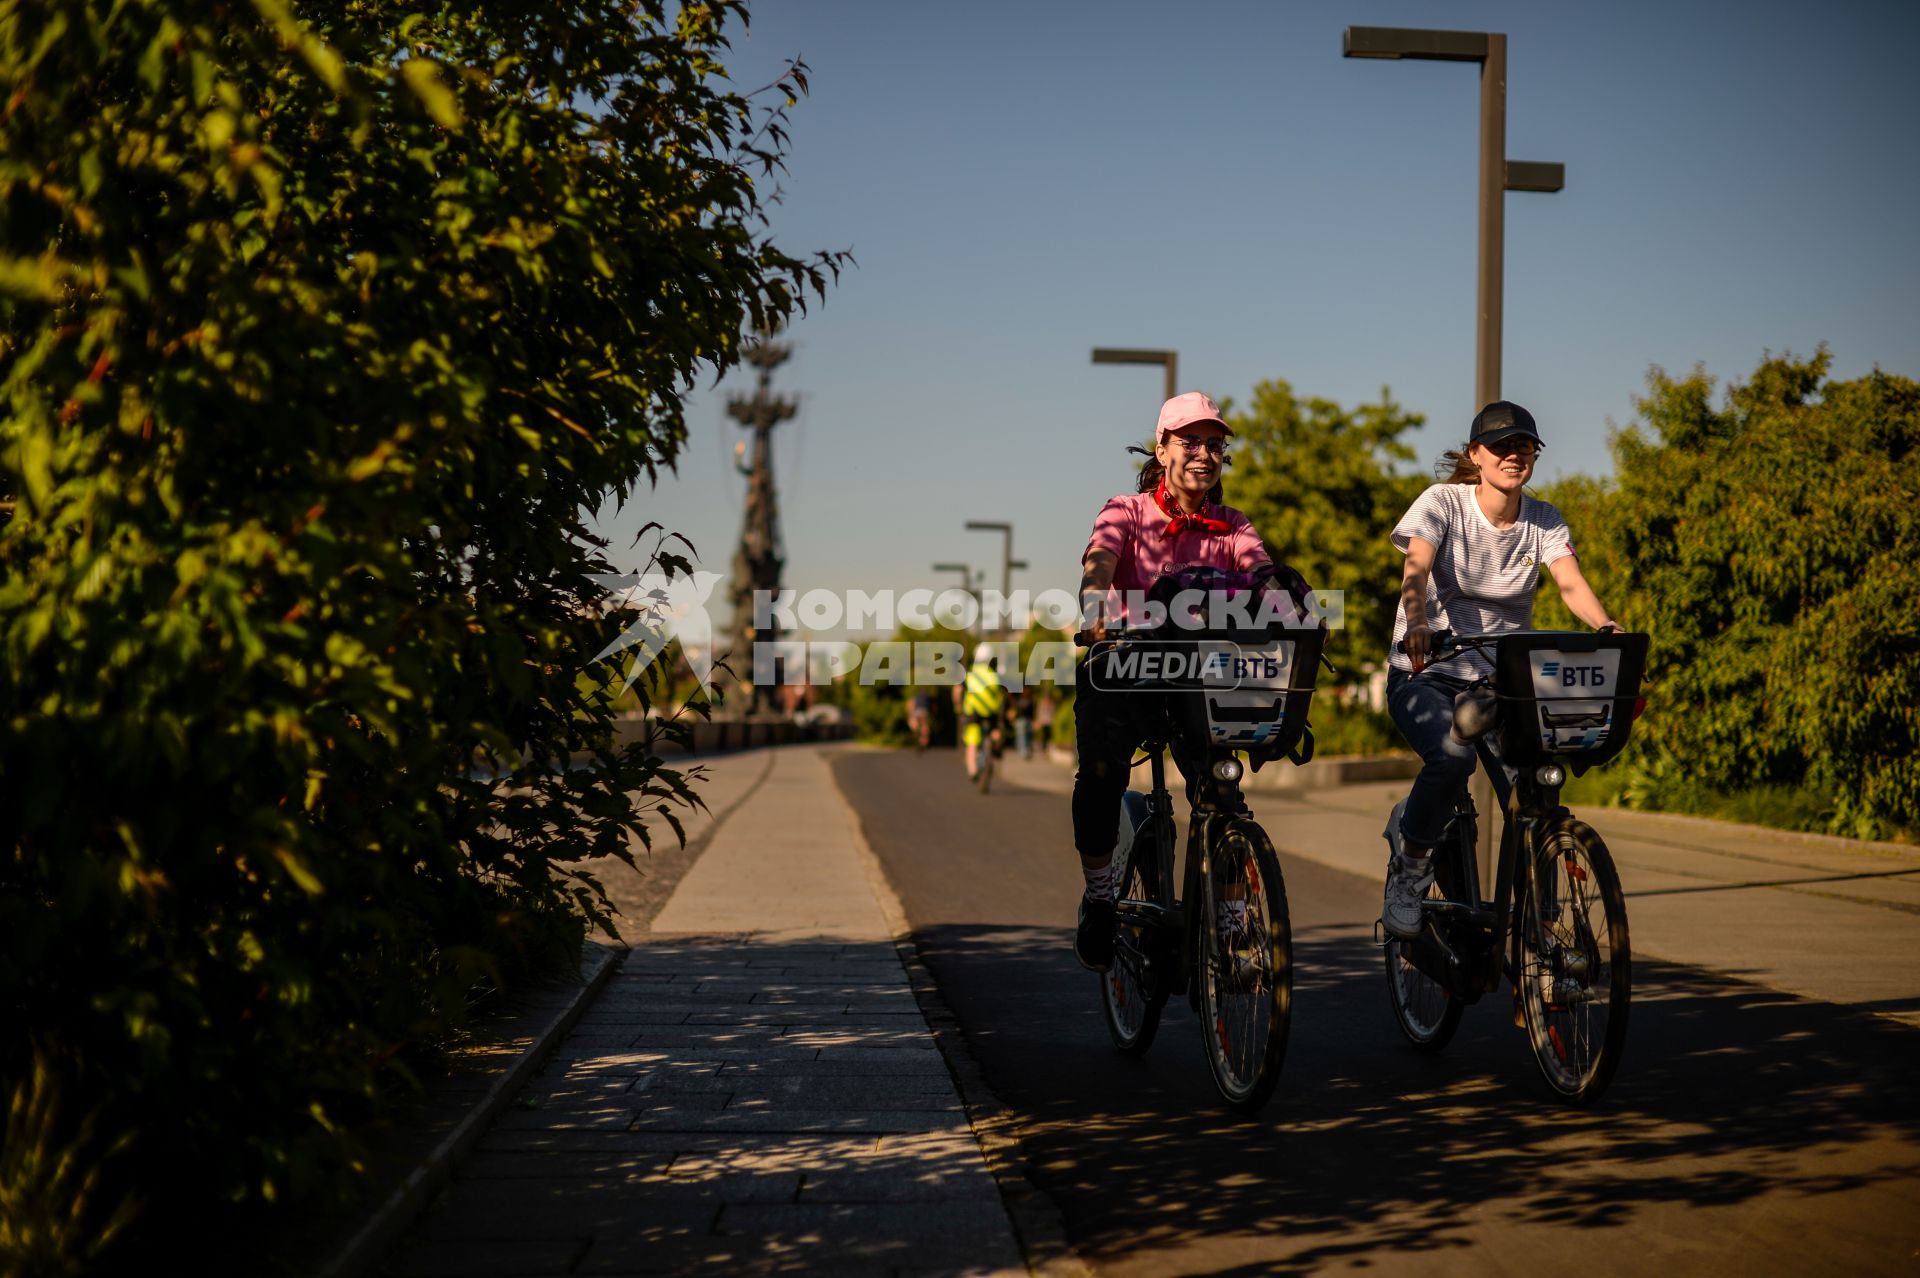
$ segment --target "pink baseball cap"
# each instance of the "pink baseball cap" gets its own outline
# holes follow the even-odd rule
[[[1155,439],[1156,444],[1163,444],[1169,435],[1187,426],[1204,422],[1211,422],[1220,426],[1227,435],[1234,433],[1224,420],[1217,404],[1206,394],[1199,392],[1187,392],[1166,400],[1159,414]]]

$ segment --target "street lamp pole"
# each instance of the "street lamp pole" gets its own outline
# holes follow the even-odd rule
[[[1164,390],[1163,399],[1171,399],[1179,393],[1177,372],[1178,358],[1177,351],[1121,348],[1093,348],[1091,361],[1095,364],[1158,364],[1164,367]]]
[[[1028,568],[1024,560],[1015,560],[1012,556],[1013,525],[1008,522],[978,521],[967,521],[964,526],[967,530],[999,532],[1003,534],[1003,551],[1002,600],[1011,595],[1011,574],[1013,570]]]
[[[961,577],[961,588],[971,594],[974,588],[974,575],[970,565],[963,563],[948,562],[931,564],[931,569],[936,572],[958,572]]]
[[[1406,59],[1478,62],[1481,68],[1478,189],[1479,199],[1475,409],[1500,398],[1504,272],[1504,191],[1509,190],[1555,192],[1564,188],[1564,165],[1559,163],[1511,161],[1505,157],[1507,38],[1504,33],[1365,27],[1345,28],[1342,54],[1349,58]]]

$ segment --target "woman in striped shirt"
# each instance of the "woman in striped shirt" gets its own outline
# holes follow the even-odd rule
[[[1523,492],[1542,442],[1531,413],[1516,404],[1496,400],[1474,417],[1467,444],[1442,458],[1443,479],[1418,497],[1390,535],[1406,556],[1400,606],[1389,657],[1388,706],[1396,724],[1424,763],[1407,798],[1394,807],[1385,834],[1393,853],[1381,916],[1387,933],[1406,940],[1419,935],[1421,903],[1432,881],[1431,852],[1442,833],[1454,798],[1475,767],[1475,748],[1451,735],[1455,696],[1491,672],[1491,662],[1471,648],[1429,665],[1432,633],[1443,628],[1463,635],[1529,630],[1539,570],[1548,569],[1573,615],[1601,630],[1618,628],[1581,573],[1565,520],[1552,505]]]

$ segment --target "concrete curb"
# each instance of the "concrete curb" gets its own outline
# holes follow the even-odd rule
[[[1647,809],[1635,809],[1611,805],[1593,804],[1588,806],[1595,811],[1630,814],[1633,819],[1672,824],[1684,829],[1716,830],[1785,843],[1827,848],[1835,851],[1877,856],[1920,857],[1920,844],[1865,840],[1810,831],[1789,830],[1717,818]]]
[[[988,1169],[997,1184],[1002,1203],[1033,1278],[1093,1278],[1094,1270],[1072,1250],[1058,1206],[1027,1179],[1015,1120],[1010,1109],[991,1093],[967,1047],[957,1018],[947,1006],[930,971],[921,960],[904,907],[866,837],[856,809],[841,790],[840,795],[850,817],[850,836],[862,861],[920,1009],[956,1087]]]
[[[517,1060],[497,1077],[475,1104],[371,1214],[340,1249],[313,1271],[315,1278],[361,1278],[372,1273],[438,1192],[450,1182],[456,1169],[490,1126],[569,1032],[615,970],[627,950],[589,940],[583,958],[582,982],[560,1006],[550,1011],[547,1021]]]

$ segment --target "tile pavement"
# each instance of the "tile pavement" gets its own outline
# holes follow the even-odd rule
[[[710,843],[571,1034],[462,1167],[459,1178],[384,1266],[390,1278],[669,1274],[674,1273],[888,1275],[1026,1274],[1019,1244],[948,1070],[915,1000],[875,891],[883,891],[818,750],[779,750],[766,777],[714,832]]]

